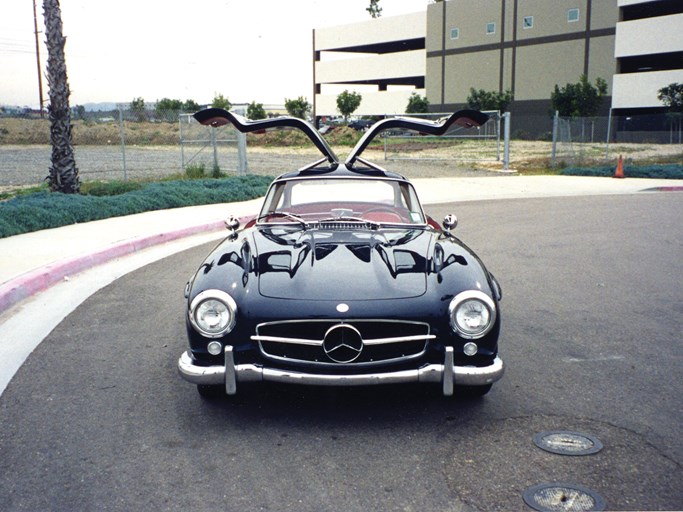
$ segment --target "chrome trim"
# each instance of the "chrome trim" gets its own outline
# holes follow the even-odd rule
[[[365,346],[360,332],[350,324],[341,323],[330,327],[325,334],[322,348],[327,357],[335,363],[346,364],[354,362],[361,354]],[[335,336],[335,331],[342,332],[341,338]],[[343,331],[351,331],[350,335],[343,334]],[[344,354],[348,357],[339,357],[338,353]]]
[[[253,341],[261,342],[261,341],[281,343],[306,345],[311,346],[322,346],[324,341],[325,340],[311,340],[296,338],[291,338],[271,336],[253,335],[249,338]],[[400,337],[387,338],[363,339],[364,345],[378,345],[405,342],[414,341],[426,341],[436,339],[436,335],[427,334],[425,335],[419,335]]]
[[[460,293],[451,300],[448,310],[450,327],[461,337],[470,340],[475,339],[479,339],[488,334],[495,324],[497,316],[497,308],[494,300],[488,295],[478,290],[468,290]],[[488,325],[480,332],[473,334],[462,331],[454,318],[454,314],[460,305],[464,302],[473,299],[477,300],[485,305],[490,310],[490,317]]]
[[[236,367],[234,359],[233,348],[231,345],[227,345],[224,352],[225,372],[225,386],[226,394],[235,396],[237,389],[236,385],[237,381]]]
[[[327,318],[325,319],[305,319],[283,320],[273,321],[260,323],[256,327],[257,333],[260,328],[278,325],[310,323],[328,323],[332,324],[341,323],[353,324],[364,323],[364,324],[373,323],[402,324],[424,326],[429,332],[431,325],[427,322],[404,320],[397,320],[382,318],[378,319],[376,318]]]
[[[264,341],[267,342],[271,342],[291,344],[305,345],[312,346],[322,346],[324,340],[311,340],[296,338],[292,338],[269,336],[252,335],[250,338],[253,341],[260,342]]]
[[[368,326],[385,325],[399,328],[404,325],[411,325],[419,328],[425,334],[415,334],[382,338],[362,338],[363,346],[395,345],[399,351],[401,343],[416,342],[423,342],[422,348],[416,352],[412,351],[408,354],[402,354],[398,357],[358,362],[347,362],[342,364],[352,364],[360,368],[410,360],[421,357],[425,353],[429,341],[437,338],[430,333],[431,327],[428,323],[408,320],[366,319],[352,318],[348,319],[303,319],[266,322],[256,325],[257,334],[250,336],[251,341],[258,342],[259,350],[264,357],[270,360],[297,364],[327,366],[340,364],[312,358],[299,359],[271,353],[263,343],[265,342],[307,346],[319,348],[324,348],[325,339],[309,339],[280,336],[258,335],[260,329],[296,324],[303,325],[317,324],[331,327],[348,326],[362,330],[364,325]]]
[[[226,384],[226,391],[232,394],[236,392],[236,383],[264,381],[310,385],[351,386],[405,383],[415,382],[424,383],[442,383],[444,395],[448,396],[450,389],[453,385],[476,386],[491,384],[502,378],[505,369],[503,361],[497,355],[491,365],[485,367],[455,366],[449,362],[448,349],[444,356],[444,364],[427,364],[418,369],[388,372],[339,375],[322,374],[281,370],[254,364],[246,364],[236,365],[232,356],[232,348],[226,347],[226,366],[221,365],[206,367],[195,365],[187,352],[182,354],[178,363],[179,372],[184,379],[194,384],[213,385]],[[228,379],[232,383],[228,389]]]
[[[443,381],[443,396],[452,396],[454,389],[453,381],[454,371],[454,351],[453,347],[445,347],[444,362],[444,369],[442,383]]]
[[[399,337],[387,338],[378,338],[374,339],[364,340],[364,345],[377,345],[397,343],[413,341],[426,341],[436,339],[436,335],[427,334],[425,335],[419,335]]]
[[[220,338],[234,329],[236,323],[237,311],[237,304],[231,296],[222,290],[214,289],[208,289],[198,294],[191,302],[189,306],[188,313],[190,322],[194,329],[204,337],[215,339]],[[220,332],[214,333],[210,333],[202,329],[198,324],[195,318],[195,311],[200,304],[209,299],[217,300],[225,304],[230,312],[231,316],[229,323]]]
[[[403,355],[393,358],[374,361],[358,362],[344,363],[345,366],[352,366],[358,369],[367,368],[411,361],[423,357],[427,349],[426,344],[420,351],[407,356]],[[272,361],[277,361],[288,364],[306,365],[309,366],[313,365],[317,367],[330,368],[338,368],[341,363],[330,361],[319,361],[296,359],[275,355],[262,351],[261,354],[266,358]]]

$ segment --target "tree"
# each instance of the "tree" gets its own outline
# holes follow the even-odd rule
[[[477,110],[497,110],[503,112],[505,112],[513,99],[513,94],[511,90],[507,90],[503,92],[486,91],[482,89],[476,90],[474,88],[470,88],[470,94],[467,99],[468,105],[471,108]]]
[[[681,140],[681,128],[683,117],[683,84],[679,83],[671,83],[667,86],[658,90],[657,98],[665,104],[669,109],[667,116],[671,125],[671,142],[673,142],[673,133],[676,126],[678,126],[679,144]]]
[[[261,103],[257,103],[254,101],[248,105],[246,115],[248,119],[253,120],[262,119],[266,118],[266,113]]]
[[[419,113],[427,113],[429,106],[429,102],[427,98],[419,95],[416,93],[412,93],[408,101],[406,109],[406,113],[414,114]]]
[[[142,97],[134,98],[129,107],[134,114],[137,121],[140,122],[145,121],[146,117],[145,103]]]
[[[312,105],[302,96],[301,96],[296,99],[285,99],[285,108],[290,115],[302,119],[306,119],[307,115],[312,109]]]
[[[178,99],[161,98],[163,99],[157,101],[155,108],[155,113],[158,118],[169,121],[176,121],[183,108],[183,102]]]
[[[347,122],[349,116],[360,106],[362,100],[362,96],[356,92],[349,92],[347,89],[337,96],[336,102],[338,111],[339,111]]]
[[[44,0],[43,5],[45,24],[46,43],[48,52],[47,73],[47,78],[49,89],[49,99],[48,112],[50,123],[50,137],[52,149],[51,164],[46,180],[51,191],[56,191],[66,193],[80,193],[80,181],[74,155],[72,139],[72,129],[69,104],[70,91],[68,81],[64,50],[66,40],[63,35],[60,4],[58,0]]]
[[[560,116],[567,117],[593,117],[598,114],[603,98],[607,93],[607,82],[598,76],[595,87],[589,82],[586,74],[581,74],[579,83],[573,84],[567,84],[561,89],[557,84],[551,94],[552,109],[558,111]]]
[[[671,112],[679,113],[683,113],[683,84],[679,83],[672,83],[658,90],[657,98],[661,101],[669,108]]]
[[[378,6],[379,0],[370,0],[370,4],[366,10],[370,14],[372,18],[377,18],[381,16],[381,14],[382,8]]]
[[[211,106],[214,108],[222,108],[229,111],[232,105],[227,97],[225,97],[221,94],[215,93]]]
[[[85,119],[85,115],[86,111],[85,106],[81,105],[76,105],[73,109],[73,114],[76,119],[83,120]]]
[[[182,110],[187,113],[193,113],[199,111],[201,108],[199,104],[196,101],[189,99],[184,102],[184,103],[182,107]]]

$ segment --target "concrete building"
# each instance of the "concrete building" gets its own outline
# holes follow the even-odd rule
[[[356,115],[404,114],[410,93],[415,92],[425,96],[425,47],[426,11],[400,16],[379,18],[356,24],[313,30],[314,59],[314,110],[316,116],[337,116],[336,96],[344,89],[361,91],[363,98]]]
[[[616,115],[661,114],[666,110],[656,96],[659,89],[673,82],[683,83],[683,0],[451,0],[428,4],[426,11],[402,16],[375,19],[356,24],[315,30],[313,38],[314,54],[315,116],[337,115],[336,96],[344,88],[351,90],[365,87],[358,116],[404,113],[409,95],[414,92],[427,97],[432,111],[445,112],[464,107],[471,88],[503,92],[510,89],[515,96],[511,109],[515,130],[548,123],[551,108],[550,95],[555,86],[578,82],[580,75],[585,74],[593,84],[598,76],[608,82],[608,96],[603,103],[603,113],[606,117],[612,107]]]
[[[450,111],[464,106],[471,88],[498,91],[511,90],[514,96],[513,115],[517,112],[547,116],[550,109],[550,95],[556,84],[562,86],[577,82],[581,74],[586,74],[591,82],[598,77],[605,78],[611,90],[611,80],[616,68],[614,59],[615,27],[618,17],[617,0],[453,0],[428,5],[426,92],[430,102],[437,111]]]
[[[619,0],[620,19],[616,27],[615,57],[617,62],[617,71],[614,77],[612,106],[616,114],[656,113],[662,111],[662,103],[657,97],[657,91],[671,83],[683,83],[683,0]]]

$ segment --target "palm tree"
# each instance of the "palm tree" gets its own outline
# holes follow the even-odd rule
[[[47,72],[47,78],[49,89],[49,100],[48,111],[50,123],[50,133],[52,149],[51,164],[46,180],[51,190],[67,193],[78,193],[80,189],[80,182],[74,156],[72,141],[72,132],[69,102],[70,91],[68,84],[64,51],[65,41],[62,31],[61,10],[59,0],[43,0],[43,6],[46,29],[46,42],[48,51]]]

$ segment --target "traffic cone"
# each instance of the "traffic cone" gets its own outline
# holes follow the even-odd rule
[[[618,178],[622,179],[626,176],[624,176],[623,163],[623,159],[621,155],[620,154],[618,161],[617,167],[615,171],[614,178]]]

